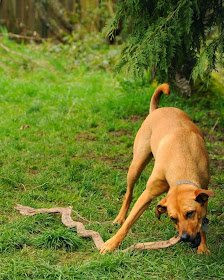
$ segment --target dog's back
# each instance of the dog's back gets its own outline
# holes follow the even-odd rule
[[[169,107],[164,107],[153,111],[148,117],[147,116],[146,122],[148,122],[150,126],[152,135],[152,140],[155,144],[159,142],[162,138],[168,134],[172,134],[172,133],[176,135],[176,137],[180,136],[184,134],[186,138],[187,136],[190,132],[193,132],[199,136],[199,138],[203,140],[203,136],[202,133],[198,127],[192,122],[187,114],[181,110],[177,108]],[[155,141],[153,141],[154,136],[156,137]]]
[[[152,152],[155,158],[159,158],[159,162],[164,164],[164,170],[167,181],[168,180],[174,181],[179,179],[173,174],[177,173],[180,178],[185,176],[195,176],[195,181],[200,180],[200,184],[205,187],[207,186],[209,179],[209,163],[208,156],[202,132],[191,120],[187,114],[178,108],[168,107],[158,108],[158,103],[156,108],[151,101],[150,108],[154,108],[146,119],[141,129],[145,130],[150,127],[150,135]],[[165,89],[167,93],[167,87]],[[196,175],[200,173],[200,176]],[[171,184],[176,182],[170,182]]]
[[[190,136],[193,132],[197,137],[199,142],[204,142],[203,135],[199,128],[192,122],[187,114],[181,110],[177,108],[172,107],[168,107],[158,108],[159,100],[163,92],[166,96],[170,94],[169,85],[165,83],[159,86],[155,91],[151,99],[150,106],[150,113],[143,123],[141,129],[143,134],[150,134],[151,144],[155,153],[160,142],[166,135],[170,135],[174,134],[176,139],[184,135],[184,138]]]

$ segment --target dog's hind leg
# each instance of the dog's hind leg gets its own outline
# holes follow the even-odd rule
[[[133,154],[133,159],[131,165],[130,165],[127,177],[127,188],[123,203],[120,211],[118,215],[114,221],[114,223],[117,222],[121,224],[125,221],[127,214],[132,198],[133,189],[136,182],[140,176],[143,170],[153,157],[151,149],[151,132],[149,128],[150,126],[148,123],[148,121],[144,121],[136,136],[134,143]]]
[[[121,224],[125,221],[130,204],[132,200],[133,189],[136,182],[140,176],[145,167],[150,161],[153,157],[151,152],[147,154],[144,153],[141,157],[138,153],[134,153],[134,157],[129,169],[127,177],[127,187],[126,194],[125,194],[122,206],[118,215],[114,221],[114,223],[118,223]]]

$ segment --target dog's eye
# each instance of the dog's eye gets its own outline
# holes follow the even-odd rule
[[[178,223],[178,219],[174,218],[175,217],[170,217],[170,218],[176,225]]]
[[[186,218],[190,218],[194,215],[195,211],[189,211],[188,213],[187,211]]]

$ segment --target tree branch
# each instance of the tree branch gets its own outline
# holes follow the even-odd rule
[[[28,40],[40,41],[44,41],[46,40],[45,38],[37,37],[22,35],[10,33],[3,33],[1,34],[0,35],[1,37],[6,36],[10,37],[11,38],[25,39]]]
[[[48,208],[41,208],[37,209],[26,206],[23,206],[19,204],[18,204],[14,207],[23,215],[32,216],[37,214],[46,213],[61,213],[62,215],[62,223],[66,226],[71,228],[76,227],[77,229],[78,236],[86,238],[92,238],[97,249],[100,250],[104,243],[103,239],[102,238],[98,232],[91,230],[86,230],[86,229],[83,223],[73,221],[71,215],[72,210],[72,206],[66,207],[65,208],[61,207],[46,209]],[[181,241],[179,236],[174,236],[174,237],[166,241],[151,242],[145,243],[139,243],[135,244],[128,248],[121,252],[125,252],[131,250],[142,250],[157,249],[166,248],[174,245]]]

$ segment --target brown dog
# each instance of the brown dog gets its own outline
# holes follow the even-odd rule
[[[167,213],[178,231],[182,241],[188,241],[192,243],[192,247],[198,247],[198,253],[209,253],[206,243],[205,227],[208,197],[213,197],[215,192],[206,189],[209,181],[209,168],[208,157],[202,133],[199,129],[182,110],[171,107],[158,108],[159,99],[162,93],[169,94],[169,84],[162,84],[157,88],[152,97],[150,105],[150,115],[146,118],[138,132],[134,144],[134,149],[133,160],[129,169],[127,180],[127,189],[121,209],[117,217],[114,222],[123,223],[122,227],[118,231],[113,237],[106,242],[101,249],[101,253],[104,254],[108,251],[112,251],[119,246],[133,224],[147,208],[152,200],[168,190],[168,195],[160,201],[156,208],[156,214],[159,218],[161,213]],[[126,220],[127,213],[132,197],[133,187],[146,165],[149,163],[153,156],[155,157],[155,164],[151,175],[148,180],[145,190],[138,199]]]

